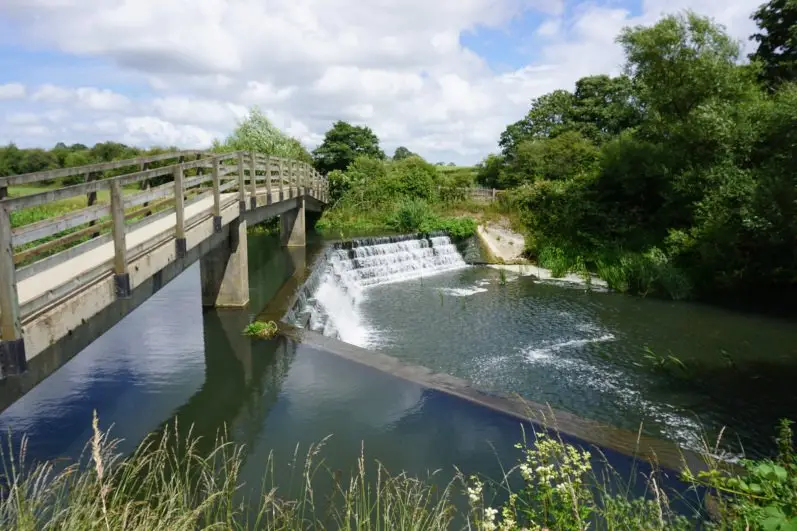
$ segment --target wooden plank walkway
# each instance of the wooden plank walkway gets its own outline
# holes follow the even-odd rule
[[[0,178],[0,197],[5,197],[9,186],[28,184],[73,176],[85,176],[84,183],[30,195],[0,200],[0,378],[25,370],[23,331],[31,321],[56,308],[74,293],[86,290],[103,278],[114,277],[117,298],[129,297],[131,292],[130,264],[172,240],[172,253],[177,259],[201,243],[195,235],[186,242],[186,234],[199,224],[212,221],[210,232],[200,232],[203,239],[222,230],[222,225],[245,214],[258,221],[276,213],[296,208],[298,197],[309,198],[318,206],[326,202],[328,191],[327,180],[306,163],[247,152],[218,154],[190,151]],[[86,196],[86,205],[55,217],[37,220],[30,211]],[[96,204],[97,192],[109,190],[110,204]],[[98,180],[98,173],[109,171],[120,175]],[[12,213],[21,213],[17,224],[12,227]],[[141,282],[141,274],[135,274],[132,283]],[[39,352],[41,340],[31,339]],[[26,223],[19,223],[19,219],[35,219]]]

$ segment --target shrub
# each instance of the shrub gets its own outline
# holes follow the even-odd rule
[[[244,329],[243,334],[250,337],[255,337],[261,339],[271,339],[275,337],[279,330],[277,324],[273,321],[264,322],[260,321],[255,321],[251,323]]]
[[[433,217],[433,213],[430,207],[425,201],[416,199],[409,199],[399,203],[392,217],[389,222],[392,228],[401,232],[415,232],[420,231],[426,222]]]

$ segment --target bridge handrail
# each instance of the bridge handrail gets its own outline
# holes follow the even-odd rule
[[[196,155],[204,155],[208,152],[195,150],[186,150],[153,155],[143,156],[119,161],[115,161],[51,170],[0,177],[0,188],[11,186],[33,183],[60,178],[116,169],[166,160]]]

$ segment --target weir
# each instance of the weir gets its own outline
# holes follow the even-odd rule
[[[442,232],[427,234],[417,234],[366,238],[333,244],[311,274],[286,317],[290,322],[350,343],[363,346],[368,342],[367,333],[357,308],[365,288],[422,277],[467,267],[466,262],[449,236]]]

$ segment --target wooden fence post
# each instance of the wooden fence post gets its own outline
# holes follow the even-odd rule
[[[246,209],[246,199],[244,167],[245,166],[243,152],[238,151],[238,188],[239,210],[239,214],[243,214]]]
[[[265,164],[266,170],[265,174],[266,176],[266,188],[267,200],[266,204],[270,204],[273,202],[272,195],[272,186],[271,163],[271,158],[267,155]],[[281,184],[281,178],[280,181]],[[281,201],[281,195],[280,198]]]
[[[26,360],[18,297],[13,251],[12,231],[10,213],[4,205],[0,205],[0,376],[5,377],[12,374],[20,374],[26,370]]]
[[[222,228],[220,189],[220,162],[219,157],[214,157],[212,163],[212,176],[213,198],[213,207],[212,211],[213,215],[213,222],[214,232],[221,232]]]
[[[114,245],[114,279],[116,294],[117,298],[129,298],[131,294],[130,280],[129,276],[127,260],[125,216],[124,200],[118,178],[113,178],[110,183],[111,214],[112,216],[112,230]]]
[[[257,205],[256,204],[257,187],[256,170],[256,156],[255,152],[249,151],[250,161],[250,208],[255,209]]]
[[[185,257],[187,250],[187,244],[185,234],[184,188],[184,176],[183,163],[176,165],[173,171],[174,181],[174,193],[176,220],[175,231],[175,246],[178,259]]]
[[[496,190],[494,187],[492,190],[492,199],[494,202],[496,195]]]

